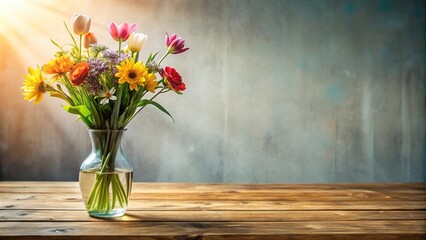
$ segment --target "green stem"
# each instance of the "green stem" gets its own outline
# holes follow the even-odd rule
[[[158,64],[162,64],[160,63],[171,53],[169,52],[168,52],[164,55],[163,56],[159,61]]]
[[[125,125],[127,125],[140,111],[147,105],[142,106],[140,109],[139,108],[135,114],[134,114],[126,121]],[[162,89],[152,97],[151,96],[150,101],[152,100],[160,94],[164,92],[162,91],[165,89]]]
[[[94,141],[95,147],[98,149],[102,163],[100,168],[96,175],[94,184],[86,202],[86,205],[89,212],[96,212],[107,213],[118,207],[125,208],[128,203],[128,194],[121,181],[118,172],[115,172],[115,159],[120,146],[121,133],[115,131],[111,131],[94,137]]]
[[[122,92],[123,90],[122,85],[121,83],[118,87],[117,92],[117,99],[115,102],[113,111],[111,115],[111,119],[110,124],[112,125],[112,129],[116,130],[119,129],[118,122],[119,115],[121,102],[122,98]]]
[[[82,41],[82,35],[79,35],[79,61],[81,61],[81,55]]]
[[[137,52],[135,58],[135,62],[137,62],[138,61],[140,52]]]

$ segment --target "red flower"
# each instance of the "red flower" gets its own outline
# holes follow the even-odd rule
[[[89,64],[86,62],[80,62],[74,66],[70,72],[70,77],[71,83],[75,86],[77,86],[83,83],[84,80],[86,79],[89,72]]]
[[[185,90],[186,88],[185,84],[182,82],[182,78],[178,72],[173,68],[168,66],[167,65],[163,71],[162,70],[162,75],[170,89],[178,93]]]

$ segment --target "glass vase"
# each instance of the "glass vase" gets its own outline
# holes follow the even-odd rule
[[[89,134],[92,146],[92,150],[89,156],[85,159],[80,168],[79,181],[80,188],[86,209],[89,215],[94,217],[105,218],[118,217],[124,215],[127,208],[132,185],[133,175],[133,169],[131,164],[123,153],[121,146],[121,141],[125,130],[97,130],[89,129]]]

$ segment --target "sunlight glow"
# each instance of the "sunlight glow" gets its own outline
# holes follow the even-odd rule
[[[2,0],[4,1],[0,1],[0,33],[6,33],[8,27],[14,22],[18,21],[21,16],[20,12],[31,6],[28,3],[31,1],[21,0]]]
[[[7,58],[15,57],[19,59],[23,62],[32,62],[47,61],[49,57],[46,50],[53,46],[49,40],[49,31],[54,31],[55,28],[51,20],[63,14],[60,8],[55,8],[57,1],[53,0],[0,0],[0,46],[2,54],[0,56],[4,58],[7,56]]]

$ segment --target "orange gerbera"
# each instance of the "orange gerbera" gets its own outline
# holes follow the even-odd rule
[[[69,56],[61,56],[52,60],[43,66],[43,71],[44,73],[53,75],[51,80],[55,81],[62,77],[64,74],[70,71],[74,64],[72,60],[71,60]]]

